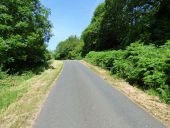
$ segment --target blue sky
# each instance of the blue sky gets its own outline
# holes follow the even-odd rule
[[[90,22],[93,15],[93,13],[98,4],[102,2],[105,0],[41,0],[42,4],[46,7],[50,9],[51,9],[51,14],[49,18],[53,25],[52,33],[54,34],[54,35],[49,42],[48,47],[49,50],[54,50],[59,42],[64,40],[70,36],[71,35],[75,35],[80,36],[82,31],[87,27]]]

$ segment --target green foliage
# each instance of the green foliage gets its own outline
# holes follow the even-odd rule
[[[158,46],[163,45],[166,41],[170,39],[170,2],[167,0],[149,0],[145,1],[137,0],[130,1],[122,0],[105,0],[105,2],[100,4],[96,9],[90,24],[82,33],[82,38],[85,44],[83,50],[83,55],[87,54],[90,51],[100,51],[112,49],[126,48],[128,46],[133,42],[140,40],[146,44],[152,43]]]
[[[132,1],[120,0],[105,0],[105,2],[100,4],[96,9],[90,24],[82,33],[82,39],[84,40],[83,55],[86,55],[85,59],[89,62],[93,64],[109,70],[114,74],[127,80],[129,83],[139,85],[140,88],[148,90],[154,90],[155,94],[160,96],[164,101],[170,102],[170,42],[169,40],[166,44],[165,42],[170,39],[170,4],[168,0],[160,0],[144,1],[136,0]],[[104,50],[109,50],[111,49],[116,49],[110,51],[102,51]],[[126,49],[124,50],[115,50],[117,49]],[[103,52],[94,52],[96,51],[101,51]]]
[[[51,36],[51,25],[49,21],[48,20],[48,16],[51,12],[42,5],[41,4],[39,0],[16,0],[18,1],[10,0],[1,0],[0,9],[0,66],[1,64],[3,70],[7,70],[11,73],[14,73],[28,68],[30,69],[42,64],[46,63],[48,59],[48,52],[46,48],[48,46],[44,43],[47,42]]]
[[[24,82],[30,78],[36,73],[38,73],[43,70],[43,68],[47,66],[47,62],[51,57],[50,53],[46,50],[47,45],[46,44],[51,36],[51,25],[48,20],[48,16],[51,12],[41,4],[39,0],[1,0],[0,3],[0,109],[6,108],[10,104],[20,97],[23,92],[26,88],[23,88],[16,90],[15,86],[18,86],[22,82]],[[14,75],[9,75],[9,73],[16,74]],[[14,90],[11,89],[14,88]]]
[[[98,40],[100,32],[99,32],[101,24],[101,22],[103,18],[103,16],[105,12],[105,7],[104,9],[105,3],[101,3],[96,9],[94,13],[94,15],[89,26],[83,31],[81,39],[82,38],[84,40],[83,55],[87,54],[89,51],[93,50],[97,50],[99,46],[97,45],[99,44],[98,41],[100,40]]]
[[[60,42],[57,47],[54,54],[56,60],[57,59],[81,59],[82,48],[84,44],[82,40],[79,39],[75,36],[70,36],[69,38],[64,41]]]
[[[126,50],[115,50],[103,52],[91,52],[87,54],[85,59],[89,62],[95,65],[108,69],[114,74],[118,75],[120,77],[125,79],[132,84],[140,85],[138,86],[141,88],[147,90],[153,89],[160,97],[163,101],[170,102],[170,49],[170,41],[168,41],[165,45],[158,47],[152,44],[148,45],[144,45],[143,43],[139,42],[132,43],[131,45],[126,48]]]
[[[169,0],[159,0],[159,4],[160,2],[158,9],[157,7],[157,12],[155,13],[150,21],[150,27],[148,31],[149,31],[150,35],[150,39],[157,45],[163,44],[165,41],[170,39],[170,30],[169,32],[170,28],[170,4]]]

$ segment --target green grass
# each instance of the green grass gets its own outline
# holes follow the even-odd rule
[[[3,80],[3,87],[1,83],[0,87],[0,128],[17,128],[21,127],[26,128],[24,127],[29,127],[31,128],[34,121],[41,107],[49,92],[55,83],[55,81],[59,75],[61,71],[63,66],[63,62],[61,61],[53,61],[49,62],[51,63],[48,69],[41,72],[37,74],[35,73],[27,72],[21,75],[16,75],[5,77],[2,78],[0,82],[2,83]]]
[[[21,97],[22,97],[23,93],[25,93],[27,90],[27,86],[20,86],[26,81],[30,79],[34,76],[36,75],[30,72],[26,72],[28,73],[25,73],[21,75],[6,75],[6,77],[2,78],[0,81],[0,112],[6,110],[4,109],[8,108],[8,106],[17,100]]]
[[[46,68],[42,66],[36,68],[32,71],[26,71],[21,74],[8,75],[6,72],[1,71],[1,67],[0,70],[0,113],[6,110],[10,104],[11,104],[16,101],[20,99],[25,92],[27,92],[27,88],[28,88],[25,83],[27,81],[39,74],[41,74]],[[53,60],[50,60],[48,63],[50,66],[53,62]]]
[[[10,90],[10,88],[5,88],[7,89],[2,89],[0,92],[1,93],[0,96],[0,110],[2,110],[6,108],[12,103],[14,102],[21,97],[24,92],[26,92],[26,88],[21,89],[17,90]]]

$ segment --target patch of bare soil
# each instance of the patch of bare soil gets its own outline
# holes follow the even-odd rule
[[[133,86],[129,84],[129,83],[122,79],[119,79],[114,76],[110,75],[109,71],[108,71],[97,66],[94,66],[84,61],[81,61],[82,65],[83,64],[94,71],[102,78],[108,82],[115,88],[122,92],[128,97],[135,103],[145,110],[145,111],[149,112],[152,116],[159,120],[168,128],[170,128],[170,105],[168,105],[164,103],[161,102],[158,97],[154,96],[152,96],[141,90],[136,87]]]

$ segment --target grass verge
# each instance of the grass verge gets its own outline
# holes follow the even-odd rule
[[[32,78],[20,83],[19,85],[9,88],[11,89],[5,89],[4,87],[4,94],[6,94],[7,99],[3,99],[6,103],[8,107],[4,107],[5,105],[3,104],[1,109],[0,116],[0,128],[31,128],[37,116],[40,111],[42,105],[47,97],[50,90],[53,86],[55,82],[57,77],[61,71],[63,66],[63,62],[61,61],[54,61],[50,68],[47,70],[38,75],[32,77]],[[14,101],[11,101],[9,107],[8,105],[9,103],[7,102],[10,98]],[[3,94],[0,94],[0,98],[1,96]],[[9,93],[6,92],[8,91]]]
[[[110,72],[97,66],[92,65],[88,63],[85,61],[81,61],[82,65],[83,64],[94,71],[95,72],[102,78],[108,82],[115,88],[122,92],[128,97],[135,103],[137,104],[146,111],[148,112],[157,119],[161,121],[167,128],[170,128],[170,105],[168,105],[164,103],[161,102],[158,97],[154,96],[152,96],[141,90],[136,87],[133,86],[128,83],[124,80],[112,75],[111,74]]]
[[[21,75],[9,75],[5,74],[3,79],[0,79],[0,114],[6,110],[10,104],[11,104],[17,100],[21,97],[22,97],[22,93],[23,95],[27,90],[27,86],[23,86],[25,82],[26,81],[34,77],[35,75],[35,74],[31,72],[27,72]]]

